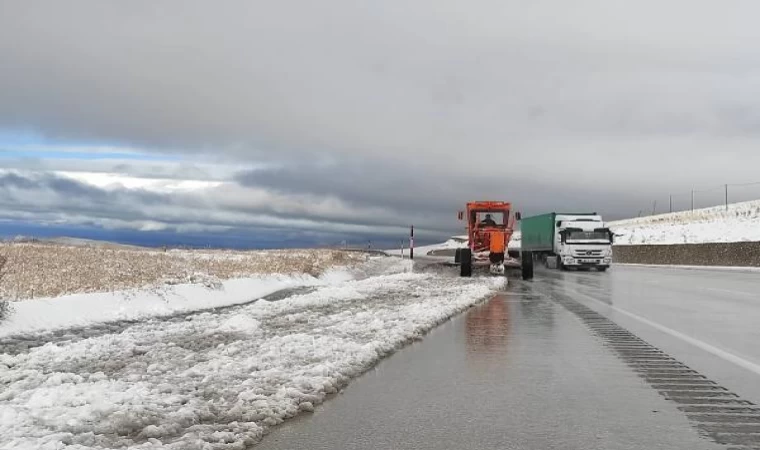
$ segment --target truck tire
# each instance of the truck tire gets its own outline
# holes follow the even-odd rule
[[[522,252],[521,257],[522,280],[529,280],[533,279],[534,273],[534,265],[533,256],[532,252]]]
[[[597,268],[597,270],[600,272],[605,272],[609,269],[608,268],[607,266],[602,266]]]
[[[456,248],[458,249],[455,249],[454,259],[454,263],[458,265],[461,261],[461,255],[462,249],[460,248]]]
[[[562,260],[561,256],[557,256],[557,267],[562,271],[566,271],[568,270],[567,265],[566,267],[562,261]]]
[[[460,277],[471,277],[472,273],[472,254],[471,249],[467,248],[465,249],[461,249],[460,256]]]

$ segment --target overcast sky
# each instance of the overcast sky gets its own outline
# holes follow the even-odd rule
[[[358,1],[82,1],[52,2],[0,0],[0,219],[124,229],[220,233],[236,230],[301,233],[312,242],[401,236],[410,222],[431,238],[457,232],[456,212],[469,199],[508,199],[527,214],[556,210],[593,210],[618,219],[668,206],[668,193],[678,193],[676,208],[686,208],[692,188],[714,190],[698,195],[698,205],[722,201],[721,184],[760,181],[760,26],[760,2],[748,1],[615,0],[535,1],[484,0]],[[732,189],[733,198],[760,197],[760,189]]]

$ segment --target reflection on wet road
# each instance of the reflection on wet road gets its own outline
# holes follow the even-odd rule
[[[510,326],[509,315],[510,303],[503,295],[499,295],[486,304],[466,314],[466,335],[468,347],[468,354],[485,355],[489,357],[495,354],[499,357],[504,357],[509,339]]]
[[[435,330],[422,341],[399,352],[353,383],[342,394],[320,406],[315,414],[299,418],[273,430],[257,448],[262,449],[666,449],[701,449],[728,448],[716,442],[731,443],[736,449],[755,444],[758,412],[744,400],[679,361],[679,354],[668,354],[633,335],[584,304],[614,304],[621,289],[612,274],[582,273],[576,274],[540,273],[533,283],[515,282],[504,292]],[[587,297],[599,294],[599,301]]]

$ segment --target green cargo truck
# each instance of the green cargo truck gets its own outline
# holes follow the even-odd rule
[[[521,248],[523,252],[532,252],[534,257],[544,262],[548,267],[564,269],[573,267],[580,268],[594,268],[605,272],[611,263],[612,251],[612,232],[605,226],[601,216],[596,213],[560,213],[554,212],[546,214],[530,217],[523,217],[520,222],[521,234]]]

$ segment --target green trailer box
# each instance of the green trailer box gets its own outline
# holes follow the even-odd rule
[[[521,243],[523,251],[542,252],[553,252],[555,235],[555,223],[556,213],[548,213],[542,215],[525,218],[520,221],[521,233]]]
[[[522,250],[534,252],[554,252],[555,236],[557,226],[556,221],[566,219],[571,216],[575,220],[582,220],[581,218],[585,216],[598,216],[597,212],[589,213],[567,213],[553,212],[531,217],[523,217],[520,223],[522,238]]]

